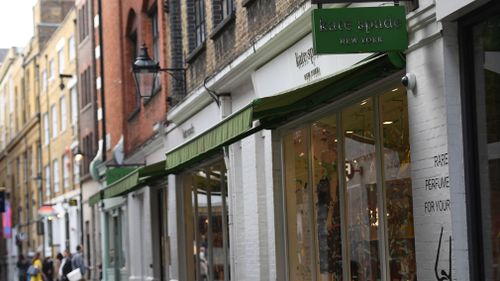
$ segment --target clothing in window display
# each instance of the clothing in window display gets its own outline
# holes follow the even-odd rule
[[[365,98],[322,118],[300,130],[293,130],[284,136],[283,142],[287,223],[287,243],[289,255],[289,281],[342,281],[346,271],[350,281],[416,281],[416,269],[413,221],[413,200],[411,183],[409,133],[406,91],[396,86],[385,90],[378,95]],[[344,250],[348,254],[348,258],[342,255]]]
[[[314,196],[313,197],[315,209],[316,221],[317,248],[319,261],[319,276],[321,280],[335,281],[342,280],[342,255],[341,232],[341,224],[337,162],[337,147],[336,124],[336,119],[334,116],[325,118],[313,124],[312,128],[313,164],[313,169],[314,183],[316,187]]]
[[[341,279],[342,272],[341,239],[340,220],[340,216],[332,214],[339,209],[338,202],[333,202],[333,201],[330,195],[330,182],[328,178],[325,178],[320,180],[317,186],[317,194],[318,198],[317,207],[317,224],[319,249],[320,269],[320,273],[331,273],[335,275],[335,280]]]

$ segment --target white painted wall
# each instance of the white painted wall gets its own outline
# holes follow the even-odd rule
[[[465,189],[463,174],[463,156],[458,53],[457,34],[456,26],[446,24],[444,28],[441,24],[433,20],[425,21],[434,18],[440,7],[435,8],[432,4],[423,7],[410,20],[410,49],[407,53],[407,71],[417,76],[417,86],[415,90],[408,93],[412,171],[413,200],[415,231],[415,241],[417,252],[417,271],[419,280],[436,281],[435,267],[441,230],[443,228],[440,256],[438,263],[438,274],[443,270],[449,271],[449,251],[450,235],[452,240],[452,272],[453,280],[469,280],[466,220]],[[441,179],[449,176],[450,188],[431,188],[426,183],[432,179]],[[446,202],[449,200],[450,208],[439,210],[436,205],[436,201]],[[439,164],[434,160],[441,155],[447,158],[446,163]],[[438,1],[437,5],[447,2],[451,3],[456,1]]]
[[[490,1],[491,0],[455,0],[451,1],[447,0],[435,0],[436,8],[437,20],[443,20],[454,19],[475,8],[481,5]]]

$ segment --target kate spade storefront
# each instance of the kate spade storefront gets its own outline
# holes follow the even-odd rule
[[[284,213],[288,280],[416,280],[416,267],[413,213],[413,201],[410,171],[410,150],[407,94],[405,88],[392,79],[378,86],[370,86],[335,102],[317,113],[280,130],[282,141]]]

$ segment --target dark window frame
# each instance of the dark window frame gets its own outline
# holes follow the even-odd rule
[[[463,132],[464,159],[469,159],[464,164],[465,187],[467,211],[467,223],[469,263],[469,272],[470,280],[485,280],[484,248],[483,239],[483,217],[481,199],[482,195],[481,188],[477,188],[480,177],[478,153],[477,131],[476,120],[476,106],[474,64],[473,47],[474,49],[473,33],[473,29],[487,18],[496,14],[500,13],[500,3],[495,2],[487,4],[465,16],[458,21],[458,28],[459,50],[460,59],[461,101],[463,120],[462,126]]]
[[[160,39],[160,32],[158,12],[158,9],[155,4],[149,13],[149,18],[151,23],[152,53],[152,58],[156,61],[161,63],[161,52],[160,48],[161,44]],[[161,90],[161,86],[160,75],[155,82],[153,94],[150,98],[144,100],[144,104],[148,104],[151,99]]]

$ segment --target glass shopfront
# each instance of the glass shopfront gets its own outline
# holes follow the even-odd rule
[[[230,275],[229,241],[228,206],[228,196],[227,173],[224,163],[221,158],[220,160],[210,164],[193,170],[186,173],[183,178],[183,182],[186,188],[185,198],[186,210],[186,229],[188,249],[193,249],[193,259],[188,259],[189,275],[189,280],[208,281],[226,281],[231,280]]]
[[[407,102],[406,91],[403,87],[394,86],[335,110],[322,118],[303,123],[301,127],[285,131],[283,138],[284,183],[288,266],[288,280],[299,281],[317,280],[326,281],[350,280],[363,281],[388,280],[416,280],[416,270],[413,215]]]
[[[467,129],[465,138],[468,142],[466,152],[468,179],[468,186],[470,196],[474,198],[470,201],[472,205],[478,207],[471,210],[471,244],[482,250],[476,251],[477,257],[471,259],[478,261],[475,265],[479,269],[476,276],[482,280],[500,281],[500,5],[496,3],[487,7],[467,24],[463,30],[465,40],[462,41],[465,51],[463,58],[466,66],[463,73],[466,80],[465,100],[466,122],[470,125]]]

